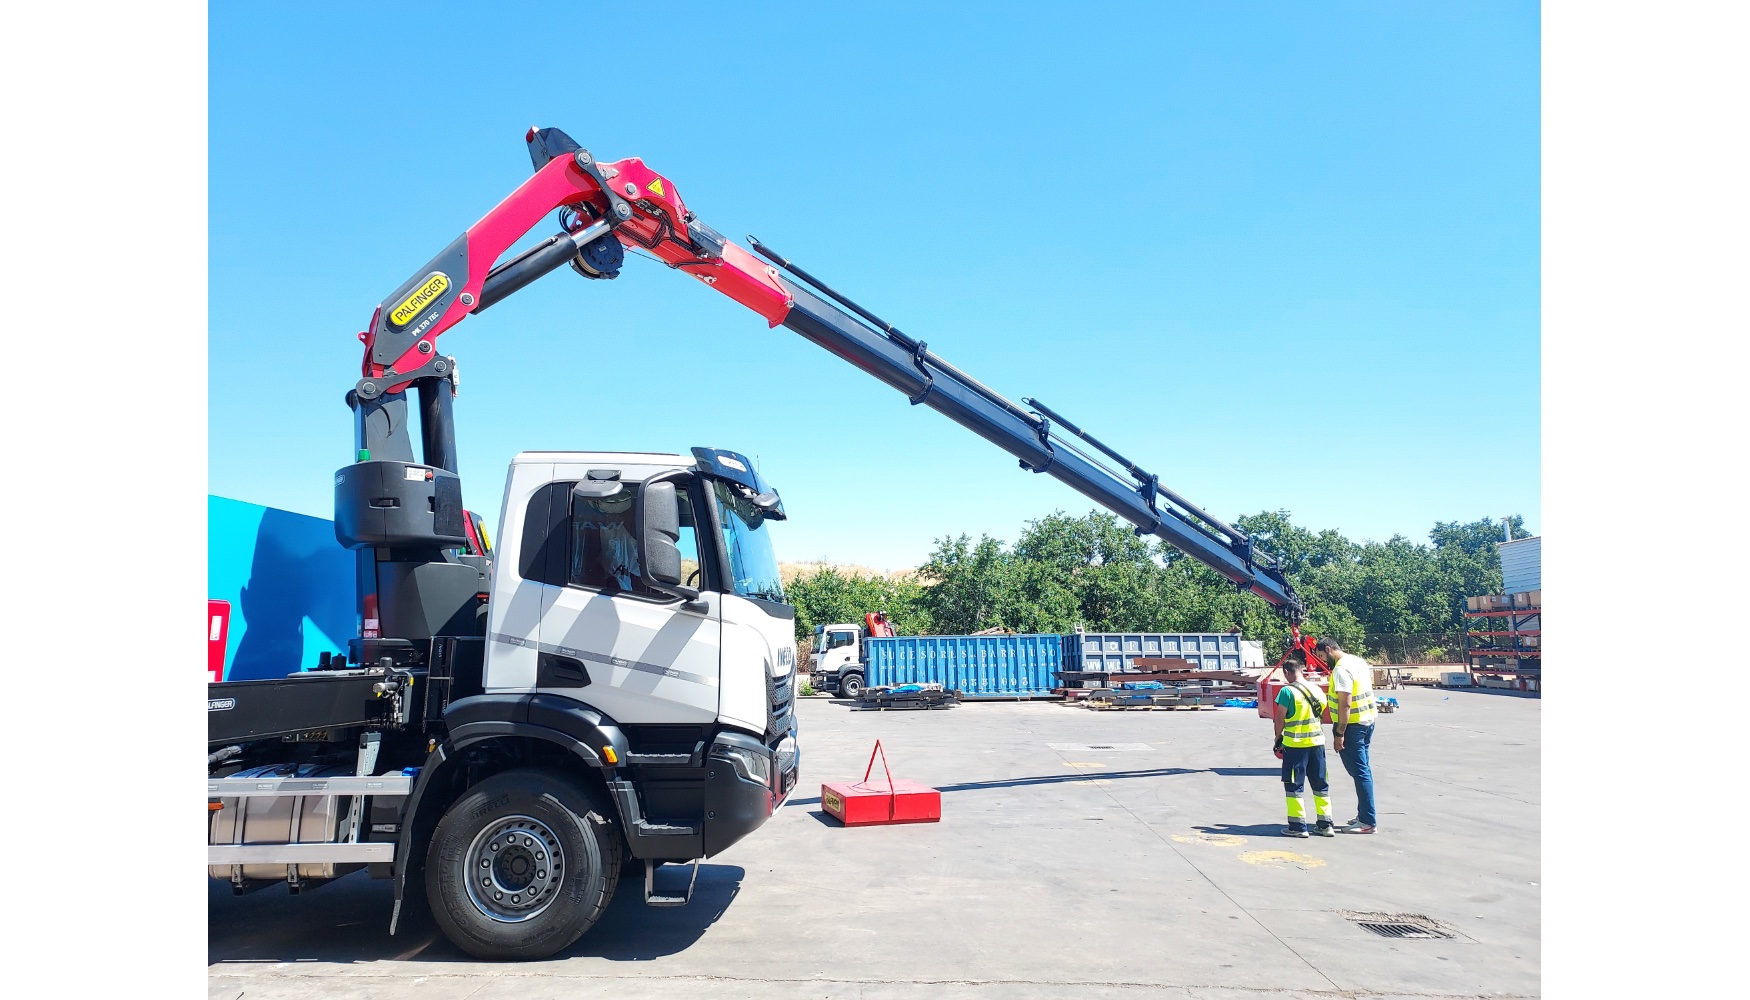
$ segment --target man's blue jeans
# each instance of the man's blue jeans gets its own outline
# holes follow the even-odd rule
[[[1354,780],[1358,802],[1357,819],[1362,825],[1375,826],[1377,820],[1375,806],[1373,777],[1370,764],[1370,745],[1375,726],[1371,724],[1350,724],[1345,728],[1343,749],[1339,753],[1345,769]]]

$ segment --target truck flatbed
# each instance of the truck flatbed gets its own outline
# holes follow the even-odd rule
[[[387,677],[380,668],[330,671],[305,671],[285,678],[209,683],[209,747],[337,729],[381,724],[389,708],[389,701],[378,696],[375,687]]]

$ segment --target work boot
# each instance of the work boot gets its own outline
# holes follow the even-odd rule
[[[1321,818],[1312,831],[1315,836],[1324,837],[1333,837],[1334,835],[1332,822],[1327,818]]]
[[[1338,828],[1336,832],[1347,834],[1371,834],[1375,833],[1376,829],[1373,825],[1362,824],[1359,820],[1353,820],[1348,823]]]
[[[1307,830],[1304,826],[1288,826],[1282,830],[1283,836],[1304,839],[1308,838],[1309,834]]]

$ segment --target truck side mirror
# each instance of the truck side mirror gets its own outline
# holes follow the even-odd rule
[[[678,544],[680,533],[679,498],[674,480],[685,473],[664,473],[645,481],[637,493],[634,523],[638,555],[644,582],[652,589],[690,601],[699,598],[698,590],[682,585],[682,562]]]

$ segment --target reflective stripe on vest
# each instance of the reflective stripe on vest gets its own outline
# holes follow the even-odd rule
[[[1347,722],[1351,724],[1367,724],[1375,721],[1376,711],[1374,700],[1371,692],[1357,696],[1352,694],[1350,705],[1350,711]]]
[[[1306,690],[1297,685],[1289,685],[1283,689],[1289,691],[1294,702],[1293,707],[1286,719],[1282,737],[1284,747],[1299,748],[1323,745],[1323,731],[1319,718],[1323,709],[1323,701],[1319,702],[1316,712]]]
[[[1360,661],[1365,665],[1359,669],[1352,667],[1348,670],[1350,678],[1350,710],[1346,720],[1346,724],[1372,724],[1376,718],[1376,709],[1370,683],[1366,693],[1361,692],[1363,674],[1362,669],[1371,670],[1371,665],[1366,665],[1364,661]],[[1333,691],[1331,695],[1334,704],[1337,692]],[[1342,659],[1351,659],[1346,656]],[[1369,683],[1372,677],[1368,676]]]

